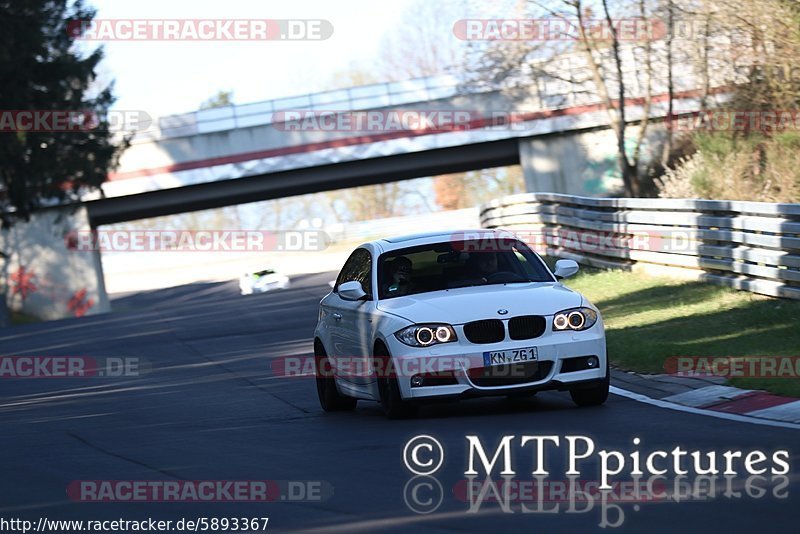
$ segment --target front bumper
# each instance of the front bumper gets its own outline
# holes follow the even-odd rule
[[[404,345],[395,338],[387,339],[388,347],[397,370],[397,380],[402,397],[407,400],[418,400],[455,397],[505,395],[547,389],[564,390],[592,384],[605,378],[607,365],[606,341],[602,322],[598,321],[592,328],[579,332],[552,332],[549,328],[541,337],[517,341],[509,340],[488,344],[472,344],[460,337],[458,342],[442,344],[426,348],[415,348]],[[546,373],[529,381],[516,381],[508,385],[480,385],[471,376],[479,369],[483,369],[483,353],[488,351],[522,349],[536,346],[538,355],[537,362],[549,368]],[[412,387],[411,378],[415,373],[428,370],[438,371],[452,369],[455,384]],[[562,369],[562,364],[567,358],[596,356],[600,363],[594,368],[568,372]]]

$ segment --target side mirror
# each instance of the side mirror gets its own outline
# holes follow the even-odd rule
[[[338,288],[338,293],[341,298],[350,301],[355,301],[362,300],[367,295],[359,281],[349,281],[341,284]]]
[[[556,262],[554,274],[557,279],[562,279],[570,277],[574,275],[579,271],[579,267],[578,263],[573,260],[563,259]]]

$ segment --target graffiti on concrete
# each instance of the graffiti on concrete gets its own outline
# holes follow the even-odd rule
[[[19,295],[24,299],[30,294],[36,292],[38,289],[35,280],[36,276],[35,273],[29,271],[24,267],[19,267],[15,272],[11,273],[10,278],[12,295]]]
[[[87,288],[82,288],[74,293],[67,305],[68,309],[77,317],[82,317],[94,304],[94,300],[90,298],[87,299]]]
[[[11,273],[9,278],[11,295],[18,296],[24,300],[36,293],[54,301],[63,301],[66,295],[70,295],[67,304],[67,308],[74,317],[82,317],[94,306],[95,302],[93,298],[87,298],[88,292],[87,288],[81,288],[70,294],[66,286],[49,282],[48,280],[38,277],[36,273],[21,265],[17,270]]]
[[[582,179],[585,194],[593,196],[612,193],[621,188],[623,183],[618,161],[619,155],[613,146],[604,144],[604,149],[599,158],[588,158],[588,164],[583,172]],[[646,136],[642,142],[640,159],[643,164],[654,159],[654,145]],[[634,137],[626,137],[625,150],[628,157],[632,159],[635,151],[636,141]]]

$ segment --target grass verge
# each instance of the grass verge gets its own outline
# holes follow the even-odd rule
[[[800,301],[772,298],[700,282],[688,282],[619,271],[587,271],[565,281],[566,285],[582,293],[600,309],[606,325],[608,351],[612,364],[624,369],[645,373],[664,373],[667,359],[674,356],[717,357],[767,357],[790,356],[800,358]],[[783,378],[732,378],[730,384],[741,388],[766,390],[779,394],[800,397],[800,376]]]
[[[41,320],[31,315],[21,312],[11,310],[10,315],[11,324],[14,325],[28,324],[41,322]]]

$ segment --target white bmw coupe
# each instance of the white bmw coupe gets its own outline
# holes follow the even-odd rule
[[[321,300],[314,342],[318,396],[324,411],[353,410],[358,399],[379,401],[390,418],[410,416],[421,401],[487,395],[526,396],[545,389],[568,391],[576,405],[587,406],[603,404],[609,393],[609,374],[604,327],[599,311],[584,296],[562,285],[559,280],[577,273],[579,265],[571,260],[559,260],[553,273],[539,256],[509,231],[469,230],[456,232],[421,234],[373,241],[360,246],[348,257],[330,293]]]

